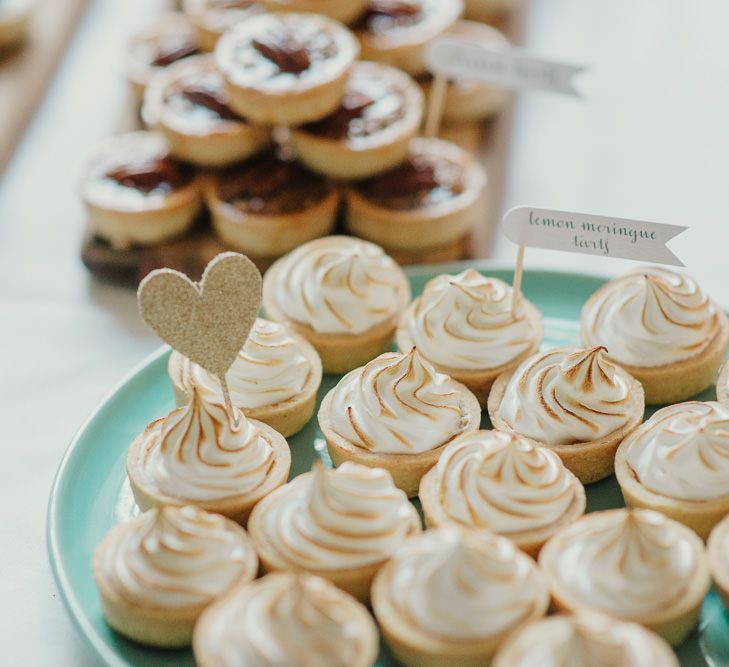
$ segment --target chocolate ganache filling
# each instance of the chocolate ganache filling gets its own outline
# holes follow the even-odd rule
[[[309,68],[311,61],[307,49],[289,32],[284,30],[270,31],[258,38],[252,40],[253,47],[263,56],[274,63],[281,71],[287,73],[298,74]]]
[[[219,181],[218,192],[220,199],[245,212],[264,214],[285,214],[302,210],[321,200],[331,191],[333,186],[330,182],[311,172],[298,162],[286,156],[268,151],[224,171]]]
[[[192,169],[186,165],[169,158],[156,158],[133,164],[122,165],[107,173],[106,177],[124,187],[135,189],[145,194],[158,193],[169,193],[189,183],[192,177]]]
[[[357,23],[356,29],[366,30],[377,34],[395,29],[408,27],[418,24],[423,18],[423,12],[420,3],[403,0],[370,0],[366,10]]]
[[[202,82],[193,84],[185,85],[179,95],[192,105],[204,108],[216,116],[223,120],[240,121],[240,117],[235,114],[227,104],[224,95],[220,89],[212,85],[206,85]]]

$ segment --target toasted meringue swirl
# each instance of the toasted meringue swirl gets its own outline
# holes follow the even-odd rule
[[[366,450],[379,452],[415,454],[434,449],[448,442],[461,433],[477,429],[478,423],[469,410],[466,403],[467,390],[454,382],[450,377],[436,372],[413,348],[405,354],[387,353],[381,355],[364,366],[348,373],[332,391],[331,414],[331,426],[334,431],[349,442]]]
[[[255,576],[257,561],[253,548],[245,532],[221,516],[188,506],[180,508],[167,507],[154,509],[116,527],[108,534],[97,550],[95,562],[97,572],[116,593],[131,604],[159,608],[175,608],[205,605],[240,581],[244,575],[251,579]]]
[[[306,325],[320,333],[340,333],[359,334],[373,328],[397,314],[402,305],[409,297],[407,280],[399,267],[379,246],[355,238],[334,236],[320,239],[302,245],[279,261],[274,294],[277,306],[287,318]]]
[[[294,665],[302,667],[354,667],[371,664],[376,632],[374,624],[365,609],[352,598],[322,578],[290,573],[277,573],[265,576],[213,605],[204,614],[195,635],[195,653],[209,656],[210,662],[218,667],[288,667]]]
[[[336,469],[328,471],[318,464],[311,473],[299,476],[270,496],[269,504],[264,518],[264,526],[281,557],[298,567],[315,570],[335,570],[364,566],[386,560],[407,537],[420,530],[420,521],[416,511],[402,491],[396,488],[389,473],[383,469],[346,462]]]
[[[499,653],[494,662],[495,667],[679,667],[678,661],[670,647],[662,638],[636,623],[622,622],[600,614],[584,612],[573,616],[559,615],[550,617],[530,625],[509,640]]]
[[[312,364],[303,353],[299,341],[282,324],[259,318],[255,322],[248,339],[227,373],[226,376],[233,404],[243,409],[257,408],[280,403],[295,397],[305,386],[312,371]],[[194,383],[205,401],[223,403],[222,393],[218,379],[202,367],[182,357],[179,364],[171,364],[170,369],[173,382],[182,387],[189,393]],[[177,351],[173,355],[181,356]],[[173,369],[178,372],[172,374]]]
[[[608,361],[604,348],[585,349],[564,347],[537,354],[524,361],[517,369],[507,385],[504,396],[498,410],[500,417],[516,432],[549,445],[563,445],[598,440],[625,426],[630,421],[630,376],[623,370]]]
[[[717,308],[691,277],[662,268],[647,267],[642,270],[611,281],[601,288],[582,310],[581,321],[583,341],[588,346],[605,346],[609,351],[610,357],[620,363],[643,367],[660,366],[689,358],[698,354],[710,344],[718,333],[720,325]]]
[[[446,447],[439,459],[436,468],[439,499],[442,507],[449,518],[465,526],[488,529],[504,535],[546,527],[557,524],[574,502],[579,482],[564,466],[556,454],[519,435],[485,430],[462,436]]]
[[[616,510],[585,516],[565,531],[551,562],[552,573],[575,600],[585,607],[591,608],[623,618],[635,620],[677,603],[687,591],[695,575],[698,557],[695,545],[676,529],[678,525],[659,513],[649,510]]]
[[[421,297],[417,298],[404,323],[407,336],[425,358],[437,365],[455,369],[494,369],[509,363],[532,348],[542,334],[527,317],[525,303],[521,300],[515,314],[512,314],[512,289],[504,281],[486,277],[471,268],[456,275],[441,274],[427,284]]]
[[[238,411],[238,425],[232,426],[223,405],[206,401],[194,390],[190,403],[173,411],[166,417],[152,423],[142,435],[144,453],[143,468],[145,476],[163,493],[174,498],[196,501],[214,500],[251,493],[264,483],[275,459],[274,448],[257,428]]]
[[[677,499],[695,501],[715,499],[729,496],[729,407],[715,402],[688,402],[666,407],[658,411],[629,437],[626,442],[628,464],[640,482],[649,489],[662,495]]]
[[[452,526],[429,531],[406,542],[383,572],[388,579],[389,603],[404,621],[420,631],[440,637],[456,639],[469,639],[490,637],[509,630],[532,617],[544,613],[548,604],[546,587],[533,561],[506,539],[484,531],[466,531]]]

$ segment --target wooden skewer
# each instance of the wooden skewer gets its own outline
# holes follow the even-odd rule
[[[440,131],[443,114],[448,87],[448,81],[444,75],[436,74],[433,80],[429,95],[424,134],[425,137],[437,137]]]
[[[520,245],[518,249],[515,271],[514,272],[511,311],[512,317],[516,317],[516,313],[521,295],[521,287],[523,268],[525,245]]]

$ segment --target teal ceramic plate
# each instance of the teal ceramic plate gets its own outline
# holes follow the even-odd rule
[[[185,666],[194,664],[191,651],[163,651],[144,648],[115,635],[104,623],[91,570],[91,558],[94,547],[114,524],[133,515],[136,511],[125,475],[125,454],[128,444],[151,421],[174,408],[174,397],[167,378],[166,365],[169,349],[163,349],[156,353],[136,370],[111,394],[82,427],[65,453],[51,492],[48,516],[48,542],[51,565],[67,608],[79,630],[104,662],[116,666]],[[523,286],[526,295],[544,314],[546,327],[545,348],[578,342],[578,317],[583,301],[605,281],[601,278],[556,272],[526,271]],[[677,651],[684,667],[729,665],[729,620],[715,594],[711,592],[704,604],[701,627]],[[324,442],[314,418],[302,432],[290,439],[293,453],[292,475],[309,470],[315,457],[329,462]],[[443,270],[457,271],[471,265],[487,274],[511,282],[512,271],[496,268],[488,263],[461,263],[438,268],[420,267],[409,271],[414,294],[419,294],[427,281]],[[588,487],[588,511],[623,505],[617,483],[612,478]],[[337,382],[337,376],[327,376],[320,390],[320,398]],[[382,667],[396,664],[384,648],[377,664]],[[713,398],[713,390],[700,398]]]

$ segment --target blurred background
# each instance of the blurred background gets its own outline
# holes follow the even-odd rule
[[[2,412],[1,443],[11,465],[0,465],[0,526],[4,538],[0,556],[0,642],[4,665],[95,664],[72,628],[55,591],[42,542],[48,491],[61,454],[76,429],[116,382],[160,344],[137,316],[134,290],[92,277],[79,259],[86,219],[78,191],[79,174],[89,148],[119,129],[130,103],[121,65],[127,38],[167,6],[160,0],[39,1],[24,51],[0,61],[0,124],[0,144],[8,148],[0,179],[0,385]],[[518,95],[492,175],[497,213],[522,204],[626,217],[689,226],[670,246],[709,293],[724,306],[729,306],[729,226],[725,219],[729,210],[729,88],[727,84],[729,5],[725,0],[611,0],[529,0],[511,34],[517,44],[536,56],[589,67],[577,82],[582,99],[535,92]],[[627,269],[633,263],[527,249],[525,268],[554,268],[612,275]],[[511,267],[516,249],[496,231],[491,242],[487,237],[476,252]],[[58,45],[45,60],[34,54],[50,41]],[[17,91],[34,92],[32,105]]]

